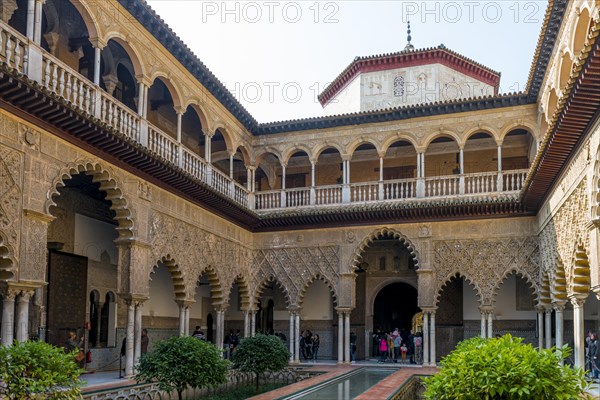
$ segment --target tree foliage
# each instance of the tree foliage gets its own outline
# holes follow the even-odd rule
[[[212,344],[193,337],[174,337],[167,340],[158,342],[153,351],[143,355],[140,359],[136,380],[147,382],[156,381],[161,389],[168,392],[177,391],[180,400],[182,398],[182,393],[187,387],[200,388],[214,386],[225,383],[229,362],[221,357],[219,349]]]
[[[81,383],[78,376],[83,372],[75,362],[75,353],[65,353],[63,349],[43,342],[29,341],[21,343],[16,342],[11,346],[0,347],[0,398],[26,400],[40,399],[69,400],[79,398]]]
[[[258,379],[259,375],[265,372],[270,371],[274,372],[279,371],[287,367],[290,356],[290,353],[279,337],[271,335],[266,335],[258,334],[253,337],[249,337],[242,340],[232,355],[233,367],[243,372],[253,372],[257,375],[256,385],[258,388]]]
[[[491,339],[473,338],[459,343],[455,350],[442,360],[439,373],[424,380],[426,388],[425,399],[432,400],[531,400],[579,400],[587,398],[584,392],[587,386],[583,371],[559,363],[571,353],[567,346],[558,350],[545,350],[539,351],[531,346],[522,343],[523,339],[506,335],[500,338]]]

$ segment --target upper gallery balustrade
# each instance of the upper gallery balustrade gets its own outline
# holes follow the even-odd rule
[[[208,133],[206,119],[200,108],[193,105],[183,108],[167,77],[157,76],[153,82],[138,73],[125,41],[112,39],[102,46],[98,43],[92,44],[83,20],[69,0],[47,0],[44,7],[54,6],[54,16],[69,15],[72,21],[68,25],[40,17],[43,2],[19,0],[8,21],[0,21],[0,62],[37,82],[49,91],[155,153],[243,207],[261,211],[292,208],[463,196],[485,196],[502,193],[517,195],[521,189],[536,145],[530,133],[522,129],[515,129],[498,144],[490,134],[480,132],[473,135],[460,147],[452,137],[442,135],[432,141],[426,149],[417,151],[412,144],[402,140],[392,143],[383,153],[367,142],[356,148],[349,157],[333,147],[323,148],[310,157],[300,150],[284,162],[274,154],[265,152],[250,166],[248,150],[241,146],[234,150],[225,128],[221,127]],[[27,6],[33,7],[33,12],[27,14]]]

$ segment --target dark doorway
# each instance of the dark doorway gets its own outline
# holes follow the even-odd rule
[[[213,318],[212,314],[208,314],[207,317],[207,331],[206,335],[208,343],[209,342],[214,342],[213,335]]]
[[[382,289],[377,295],[374,305],[374,330],[380,328],[386,332],[390,332],[396,328],[407,332],[411,329],[412,317],[421,310],[417,307],[418,295],[417,290],[409,284],[399,282],[390,284]]]

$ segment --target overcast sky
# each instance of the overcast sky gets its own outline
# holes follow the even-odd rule
[[[417,49],[443,44],[448,48],[502,73],[501,92],[524,91],[547,5],[546,1],[322,1],[211,1],[189,0],[146,0],[154,9],[259,122],[266,122],[320,116],[324,114],[316,96],[356,57],[401,51],[407,43],[406,20],[411,19],[412,42]]]

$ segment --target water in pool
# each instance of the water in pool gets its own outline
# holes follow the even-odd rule
[[[366,391],[384,378],[397,371],[397,369],[374,369],[362,368],[343,375],[330,381],[319,384],[295,394],[282,398],[282,400],[295,400],[299,399],[308,400],[348,400],[353,399]]]

